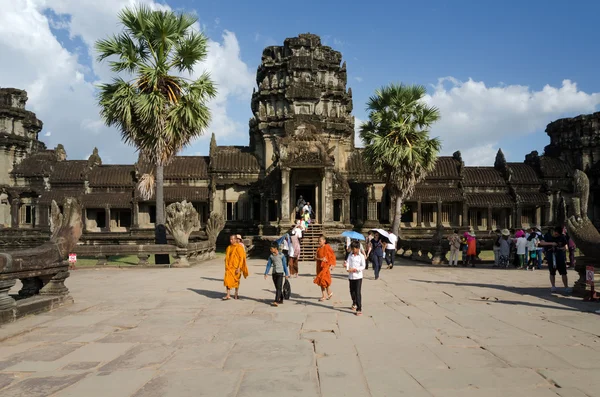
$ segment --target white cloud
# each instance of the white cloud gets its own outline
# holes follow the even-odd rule
[[[7,3],[0,14],[0,53],[12,62],[0,62],[0,86],[26,89],[29,97],[28,107],[44,122],[44,128],[53,132],[43,134],[48,147],[53,147],[60,142],[64,144],[70,159],[87,157],[96,145],[104,162],[110,163],[113,158],[122,163],[133,162],[136,158],[133,149],[122,144],[119,131],[105,127],[99,116],[99,110],[96,103],[94,81],[86,80],[85,75],[91,71],[103,82],[113,77],[106,63],[97,64],[93,50],[94,42],[118,31],[117,14],[121,8],[137,3],[145,3],[156,9],[164,9],[169,7],[149,0],[107,0],[102,2],[59,0],[21,0]],[[208,57],[204,63],[196,68],[196,76],[208,70],[219,89],[218,97],[210,103],[213,116],[213,121],[208,131],[213,131],[218,135],[243,136],[247,142],[247,126],[232,120],[227,111],[228,100],[242,98],[249,101],[254,79],[247,66],[241,59],[239,44],[234,33],[225,31],[218,41],[210,40]],[[68,51],[51,32],[51,28],[66,30],[71,38],[78,37],[85,45],[83,49],[78,48]],[[91,65],[87,65],[81,54],[92,59]],[[48,9],[57,16],[47,16]]]
[[[52,133],[50,132],[52,131],[47,131],[44,135],[44,136],[49,137],[50,137]]]
[[[363,78],[359,76],[357,76],[353,78],[355,79],[355,80],[360,83],[363,81]]]
[[[593,112],[598,109],[600,102],[600,93],[586,93],[578,89],[576,83],[564,79],[560,88],[547,85],[537,92],[526,86],[514,85],[486,86],[484,82],[470,80],[463,82],[451,77],[440,78],[432,94],[426,96],[425,101],[440,108],[441,118],[432,128],[431,135],[441,137],[443,146],[443,154],[450,154],[459,149],[467,165],[493,163],[497,149],[509,146],[518,146],[518,139],[524,135],[544,130],[546,125],[551,121],[561,117]]]

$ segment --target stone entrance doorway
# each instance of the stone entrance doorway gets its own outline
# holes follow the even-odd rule
[[[313,211],[313,215],[312,213],[310,218],[315,219],[316,213],[315,204],[316,204],[315,200],[316,196],[316,185],[295,185],[295,191],[294,202],[296,206],[301,195],[305,202],[310,203]]]

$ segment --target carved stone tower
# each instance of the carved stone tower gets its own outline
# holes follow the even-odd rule
[[[31,153],[45,148],[44,144],[38,140],[38,135],[42,128],[42,122],[36,118],[35,114],[29,111],[25,110],[25,105],[28,98],[26,91],[10,88],[0,88],[0,185],[11,185],[10,173],[15,165],[19,163],[25,157]]]

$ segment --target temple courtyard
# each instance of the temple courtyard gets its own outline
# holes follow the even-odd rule
[[[250,277],[242,282],[241,300],[222,301],[223,259],[219,258],[189,269],[83,268],[72,272],[67,284],[76,303],[51,312],[26,318],[0,328],[0,396],[72,396],[149,396],[411,396],[459,397],[480,396],[567,397],[600,396],[600,317],[592,312],[599,307],[580,299],[550,294],[546,270],[531,272],[485,268],[472,269],[422,266],[399,260],[393,270],[383,270],[381,279],[375,282],[370,269],[363,285],[363,317],[351,313],[347,278],[338,265],[334,272],[333,299],[319,303],[319,290],[313,283],[314,263],[300,263],[301,278],[292,279],[292,299],[277,308],[269,305],[274,293],[271,279],[263,280],[264,260],[250,260]]]

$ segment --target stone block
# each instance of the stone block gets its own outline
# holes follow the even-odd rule
[[[146,383],[151,380],[155,372],[150,370],[133,370],[131,371],[121,371],[109,373],[99,373],[88,377],[61,391],[55,397],[103,397],[107,396],[116,397],[129,397]]]
[[[223,397],[235,397],[241,380],[242,375],[242,371],[224,371],[217,369],[206,369],[202,371],[202,376],[198,376],[198,370],[180,371],[170,371],[158,375],[149,382],[144,385],[133,397],[212,397],[216,396]]]
[[[365,382],[360,361],[357,356],[346,356],[342,361],[335,357],[323,357],[317,359],[317,363],[322,396],[364,396],[369,395],[369,391]]]
[[[235,343],[227,342],[215,342],[213,343],[207,343],[193,349],[185,348],[176,350],[173,355],[165,364],[161,366],[161,370],[170,371],[195,369],[222,368]]]
[[[111,361],[125,353],[135,345],[132,343],[92,343],[83,346],[76,350],[62,357],[61,361],[65,363],[88,361],[95,361],[106,362]]]
[[[236,344],[225,363],[225,369],[234,369],[283,368],[302,368],[309,367],[314,365],[314,350],[311,342],[303,340],[296,341],[271,341],[253,342],[242,344]]]
[[[162,345],[157,345],[141,344],[132,348],[114,360],[105,365],[100,368],[100,371],[106,372],[110,372],[126,370],[149,369],[156,369],[168,359],[173,353],[173,349]]]
[[[250,370],[245,372],[236,397],[252,397],[256,396],[267,397],[279,397],[284,395],[291,397],[318,397],[325,394],[319,393],[319,388],[316,370],[311,368],[288,369],[274,370]],[[341,396],[338,391],[337,395]]]
[[[16,383],[1,391],[2,397],[21,397],[25,396],[30,397],[47,397],[77,382],[85,377],[86,373],[73,373],[69,374],[61,373],[55,374],[49,373],[45,376],[41,377],[30,377]]]

